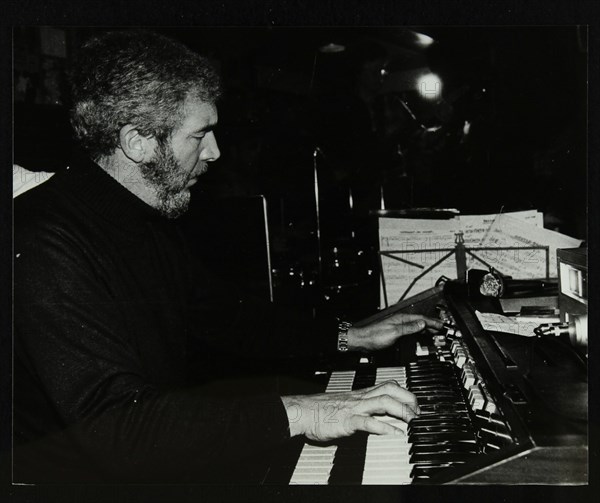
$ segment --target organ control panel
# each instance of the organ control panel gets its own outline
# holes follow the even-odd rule
[[[301,441],[276,457],[264,483],[315,484],[395,484],[586,484],[588,479],[587,402],[587,362],[565,341],[554,338],[543,339],[483,330],[475,315],[475,309],[490,312],[500,312],[501,308],[496,298],[468,299],[464,284],[450,281],[381,312],[364,322],[399,311],[437,315],[454,327],[438,335],[416,335],[403,338],[393,350],[345,364],[343,369],[331,371],[327,376],[325,392],[358,389],[394,379],[417,396],[422,413],[407,425],[391,417],[381,417],[405,429],[406,436],[379,436],[360,433],[327,445],[312,444]]]

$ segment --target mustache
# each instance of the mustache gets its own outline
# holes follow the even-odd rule
[[[204,174],[208,171],[208,163],[202,163],[198,169],[193,172],[190,176],[190,179],[198,177]]]

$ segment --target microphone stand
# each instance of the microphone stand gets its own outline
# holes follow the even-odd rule
[[[320,211],[319,188],[319,182],[317,164],[317,158],[318,154],[323,154],[319,147],[315,147],[313,154],[313,165],[314,187],[316,218],[317,256],[318,254],[318,274],[319,290],[322,290],[323,286],[323,274],[321,234]]]

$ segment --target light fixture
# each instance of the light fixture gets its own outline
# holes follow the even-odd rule
[[[431,72],[427,72],[419,76],[417,80],[417,90],[422,97],[428,100],[438,100],[441,98],[442,88],[442,82],[439,76]]]
[[[331,42],[331,43],[319,47],[319,52],[328,54],[339,53],[345,51],[346,47],[343,45]]]
[[[430,46],[434,41],[435,40],[431,37],[427,35],[421,33],[415,32],[416,40],[417,45],[418,45],[423,48]]]

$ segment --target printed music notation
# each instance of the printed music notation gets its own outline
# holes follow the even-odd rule
[[[545,278],[547,273],[552,277],[556,277],[556,248],[570,248],[580,246],[580,240],[543,228],[543,214],[536,209],[502,214],[482,215],[463,215],[444,220],[435,219],[379,218],[379,239],[382,273],[382,308],[386,300],[391,304],[404,296],[410,287],[410,296],[432,287],[442,275],[452,280],[457,278],[456,260],[453,251],[456,245],[456,233],[462,232],[465,247],[473,253],[467,253],[467,268],[482,268],[493,267],[502,274],[517,279]],[[412,284],[418,276],[432,266],[433,268]],[[502,248],[519,248],[508,250]]]

